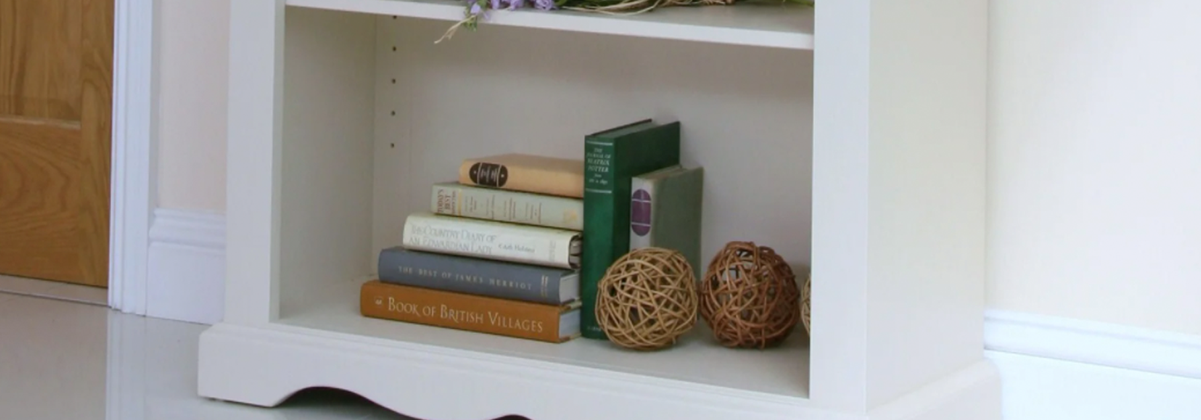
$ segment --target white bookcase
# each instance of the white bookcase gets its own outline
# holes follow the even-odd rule
[[[982,354],[985,224],[985,128],[987,0],[884,1],[824,0],[814,9],[773,4],[667,9],[631,17],[540,11],[495,12],[477,31],[464,30],[436,46],[433,42],[464,13],[460,2],[423,0],[239,0],[231,2],[226,298],[224,319],[200,337],[199,392],[204,397],[271,407],[306,387],[333,387],[355,392],[404,415],[439,420],[483,420],[513,413],[535,419],[1000,419],[999,379]],[[607,342],[579,339],[559,345],[365,318],[358,312],[358,285],[373,275],[378,250],[398,244],[405,215],[428,207],[430,183],[453,179],[462,158],[509,151],[582,158],[583,134],[645,117],[683,122],[683,163],[706,166],[703,254],[710,257],[729,240],[749,240],[772,247],[801,270],[813,270],[812,337],[800,327],[782,347],[763,351],[723,349],[708,336],[703,322],[675,348],[647,353],[621,350]]]

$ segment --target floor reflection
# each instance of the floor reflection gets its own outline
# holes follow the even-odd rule
[[[407,419],[351,393],[330,389],[311,389],[297,393],[278,407],[269,409],[200,398],[196,392],[197,351],[199,335],[207,326],[122,314],[101,306],[34,296],[0,292],[0,419],[43,420],[79,419],[84,420],[260,420]]]
[[[300,391],[277,407],[265,408],[199,398],[196,392],[196,365],[199,334],[208,326],[133,316],[107,311],[109,364],[107,374],[109,386],[106,404],[107,420],[193,419],[266,420],[384,419],[402,420],[407,418],[383,408],[355,394],[335,389],[317,388]]]

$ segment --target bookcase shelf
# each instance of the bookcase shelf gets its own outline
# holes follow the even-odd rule
[[[341,282],[322,295],[320,300],[280,319],[278,324],[379,343],[405,343],[412,346],[440,351],[458,351],[473,357],[494,358],[497,362],[558,371],[572,370],[582,375],[617,374],[636,381],[709,387],[720,391],[741,393],[803,405],[807,397],[808,362],[807,343],[803,336],[794,337],[780,347],[754,352],[753,358],[743,352],[730,351],[715,344],[703,325],[684,336],[672,351],[654,352],[627,351],[604,341],[577,339],[557,346],[528,340],[361,317],[358,310],[358,288],[361,280]]]
[[[681,8],[660,10],[655,13],[623,16],[570,11],[547,12],[534,10],[504,11],[493,12],[482,26],[487,34],[487,25],[509,26],[630,36],[792,49],[809,50],[813,49],[813,9],[794,4],[775,1],[761,1],[736,7]],[[441,20],[454,22],[463,18],[464,10],[463,2],[448,0],[287,0],[289,6]]]
[[[305,387],[335,387],[357,393],[398,412],[419,418],[486,419],[515,414],[537,419],[689,418],[696,419],[999,419],[999,388],[995,370],[982,356],[984,237],[984,131],[986,0],[962,0],[908,4],[847,0],[821,4],[815,11],[760,4],[664,10],[632,17],[529,11],[497,13],[476,32],[465,31],[440,44],[432,43],[463,12],[455,2],[375,0],[240,0],[232,2],[225,319],[201,335],[198,393],[206,397],[270,407]],[[358,285],[374,275],[379,250],[399,244],[406,215],[429,208],[431,184],[454,179],[462,159],[513,151],[582,159],[584,134],[648,117],[682,122],[682,164],[705,167],[702,254],[707,260],[729,241],[750,240],[773,248],[801,274],[813,273],[812,336],[799,326],[782,347],[767,350],[727,349],[713,342],[702,321],[676,347],[639,353],[585,338],[554,344],[366,318],[358,312]]]

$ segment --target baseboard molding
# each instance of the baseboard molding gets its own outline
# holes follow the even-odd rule
[[[225,244],[225,223],[223,215],[210,212],[159,208],[154,211],[154,218],[149,233],[149,244],[146,301],[146,316],[196,323],[213,324],[222,320],[224,300]]]
[[[985,318],[985,346],[987,350],[1025,355],[1197,379],[1201,379],[1201,337],[1187,334],[1165,332],[1105,323],[1002,311],[987,311]]]
[[[1125,419],[1190,420],[1201,418],[1201,339],[1201,337],[1102,323],[1013,312],[987,311],[984,338],[987,357],[998,367],[1002,382],[1004,419],[1009,420],[1068,420],[1072,419],[1113,420]]]

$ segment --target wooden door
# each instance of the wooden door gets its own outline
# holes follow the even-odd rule
[[[0,274],[70,282],[107,287],[109,212],[111,98],[114,0],[0,0]]]

